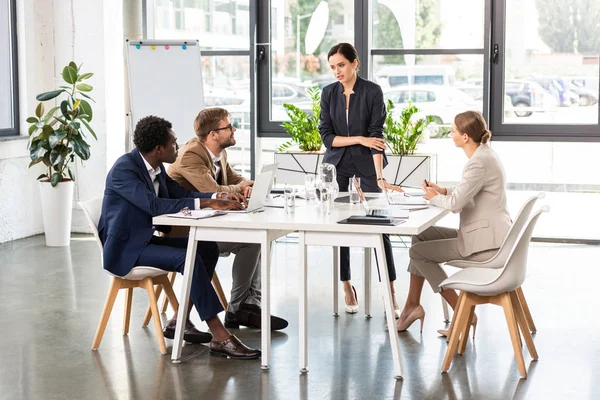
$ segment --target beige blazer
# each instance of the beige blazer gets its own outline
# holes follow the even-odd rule
[[[240,182],[246,180],[245,178],[233,170],[227,161],[227,155],[224,149],[220,163],[222,179],[222,185],[218,185],[214,171],[214,164],[206,146],[196,138],[193,138],[184,145],[180,150],[176,161],[168,168],[168,175],[184,188],[188,190],[204,192],[241,192]]]
[[[501,162],[498,156],[489,145],[481,144],[464,167],[462,178],[459,184],[453,188],[447,188],[447,195],[440,195],[431,199],[431,204],[450,210],[455,213],[460,213],[460,223],[458,233],[458,252],[465,257],[481,251],[495,249],[500,247],[511,226],[511,220],[507,207],[505,173]]]

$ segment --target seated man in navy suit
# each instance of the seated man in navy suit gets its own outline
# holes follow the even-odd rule
[[[244,208],[246,200],[237,194],[191,192],[182,188],[166,174],[163,162],[172,163],[176,160],[178,148],[171,123],[159,117],[149,116],[138,121],[134,133],[135,149],[119,158],[108,173],[99,226],[99,234],[104,246],[104,267],[115,275],[124,276],[135,266],[148,266],[183,273],[187,246],[187,237],[159,237],[154,235],[155,230],[168,231],[170,227],[154,227],[151,220],[155,216],[170,213],[176,213],[185,208],[196,209],[208,207],[219,210]],[[210,354],[239,359],[255,359],[260,357],[260,350],[249,348],[242,343],[224,327],[217,315],[223,309],[210,281],[220,253],[215,242],[199,242],[192,281],[191,299],[202,320],[206,321],[212,335],[196,330],[188,320],[183,338],[189,341],[210,342]],[[164,333],[167,338],[174,338],[175,318],[167,324]]]

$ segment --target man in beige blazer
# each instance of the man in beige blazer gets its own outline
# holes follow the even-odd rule
[[[168,175],[184,188],[194,191],[228,192],[243,193],[246,197],[250,196],[253,183],[233,170],[227,161],[226,148],[236,144],[235,136],[236,128],[231,125],[229,112],[221,108],[207,108],[199,113],[194,122],[196,137],[187,142],[179,151],[179,155],[168,171]],[[231,296],[225,318],[225,326],[234,329],[242,325],[259,329],[261,325],[260,245],[243,243],[217,242],[220,253],[234,253],[235,257],[232,269],[233,282]],[[271,316],[271,330],[278,330],[287,327],[288,323],[282,318]]]

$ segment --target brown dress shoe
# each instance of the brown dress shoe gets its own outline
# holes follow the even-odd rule
[[[197,330],[193,324],[188,319],[184,332],[184,341],[195,344],[202,343],[207,343],[212,340],[212,336],[210,333],[204,332]],[[174,339],[175,333],[176,323],[176,319],[173,319],[168,322],[163,331],[164,337],[170,339]]]
[[[235,335],[232,335],[224,341],[219,342],[214,340],[210,342],[209,351],[211,355],[225,357],[233,359],[244,359],[248,360],[253,359],[258,359],[261,355],[261,350],[250,348],[243,344]]]

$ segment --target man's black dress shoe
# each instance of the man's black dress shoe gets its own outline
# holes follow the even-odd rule
[[[259,306],[250,304],[242,304],[239,310],[234,314],[227,312],[225,319],[225,326],[228,328],[236,328],[242,325],[252,328],[261,329],[261,309]],[[284,319],[273,315],[271,315],[271,330],[280,330],[285,328],[288,326],[288,322]],[[233,325],[237,324],[237,326]]]
[[[209,353],[214,356],[219,356],[234,359],[246,359],[244,360],[258,359],[261,355],[261,350],[250,348],[244,345],[236,336],[232,335],[223,342],[211,341],[209,347]]]
[[[212,339],[212,335],[206,332],[202,332],[196,329],[193,324],[189,321],[187,321],[186,326],[184,333],[184,340],[187,342],[196,344],[201,343],[209,343]],[[167,324],[163,331],[164,338],[173,339],[175,335],[176,320],[170,320]]]

